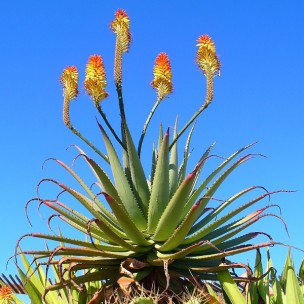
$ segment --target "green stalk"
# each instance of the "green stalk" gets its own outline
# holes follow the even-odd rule
[[[65,97],[64,99],[63,110],[63,120],[65,125],[76,135],[80,138],[89,146],[99,155],[108,163],[109,163],[108,157],[104,154],[97,148],[86,138],[75,128],[73,126],[70,120],[69,111],[70,113],[70,100],[67,100],[69,99]]]
[[[206,95],[205,100],[202,106],[196,111],[192,117],[186,124],[183,128],[177,135],[172,142],[169,147],[169,152],[173,146],[177,141],[180,137],[188,128],[199,115],[208,107],[211,102],[213,98],[213,76],[211,72],[212,71],[206,71]]]
[[[155,111],[160,103],[161,99],[159,98],[158,98],[149,114],[145,123],[143,129],[139,142],[138,147],[138,154],[140,157],[142,145],[147,129],[150,122],[153,116]]]
[[[117,134],[109,122],[107,118],[105,113],[103,111],[99,104],[96,104],[96,107],[98,111],[102,117],[107,126],[117,141],[122,147],[125,151],[126,149],[126,147],[118,136]]]

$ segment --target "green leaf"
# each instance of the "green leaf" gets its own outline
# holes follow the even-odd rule
[[[218,271],[217,275],[222,287],[229,299],[232,304],[246,304],[245,298],[244,297],[240,291],[238,287],[232,278],[228,270],[224,270],[219,272]]]
[[[102,251],[107,251],[120,252],[126,250],[121,247],[107,244],[102,244],[83,241],[62,236],[36,233],[33,233],[29,235],[36,238],[48,239],[49,240],[56,241],[79,246],[89,248],[96,249]],[[134,246],[128,245],[128,249],[133,250],[137,249]],[[113,241],[113,239],[110,240]]]
[[[110,219],[107,218],[105,214],[100,211],[94,202],[89,199],[84,195],[77,191],[72,189],[65,185],[54,180],[49,179],[47,180],[53,182],[63,189],[69,193],[76,199],[89,211],[90,211],[93,216],[98,219],[108,223],[112,228],[113,231],[117,234],[123,237],[126,237],[124,233],[117,228],[119,226],[113,224]],[[111,213],[111,218],[115,218],[114,217]],[[117,222],[116,218],[114,222]]]
[[[115,219],[111,213],[107,209],[98,199],[95,193],[94,194],[91,190],[76,173],[75,171],[71,169],[71,168],[61,161],[56,159],[54,159],[54,160],[69,172],[78,182],[90,197],[94,202],[94,205],[97,206],[93,208],[96,210],[100,210],[100,211],[109,221],[114,222],[115,222]]]
[[[265,280],[269,279],[268,283],[268,293],[270,296],[270,301],[268,302],[272,303],[271,300],[273,299],[275,304],[282,304],[284,303],[283,300],[282,288],[276,276],[276,270],[274,269],[272,261],[270,257],[270,252],[268,248],[267,251],[267,271],[270,271],[268,278],[266,276]],[[273,294],[271,297],[270,292],[270,286],[272,286],[272,290]]]
[[[252,144],[240,149],[234,153],[229,157],[208,176],[193,193],[190,198],[185,207],[185,211],[189,210],[193,204],[197,201],[203,190],[205,190],[210,182],[212,181],[214,177],[220,173],[234,158],[246,149],[252,146]],[[210,199],[215,192],[228,175],[241,163],[245,161],[246,156],[242,158],[222,174],[212,185],[209,189],[204,195],[208,198],[205,203],[201,205],[202,210],[203,212],[203,210]],[[200,160],[202,161],[204,158]],[[212,148],[213,146],[209,147]],[[249,157],[248,154],[247,157]]]
[[[184,151],[183,161],[179,169],[179,175],[178,179],[179,181],[179,185],[182,183],[186,176],[187,166],[187,164],[189,156],[189,150],[191,138],[194,130],[195,124],[191,127],[191,129],[187,138]]]
[[[168,156],[169,150],[168,151],[169,143],[169,129],[165,135],[159,151],[156,166],[155,173],[151,190],[151,194],[149,203],[148,218],[148,226],[147,230],[151,235],[155,230],[160,217],[167,205],[169,200],[169,164]]]
[[[159,259],[166,260],[173,260],[180,259],[187,256],[195,250],[195,248],[199,247],[204,242],[202,241],[177,251],[173,253],[163,253],[158,251],[156,254]]]
[[[188,175],[175,193],[166,207],[160,218],[156,228],[154,236],[152,238],[157,241],[163,241],[167,239],[173,232],[179,223],[180,219],[176,212],[178,210],[182,210],[187,200],[192,189],[193,184],[196,176],[196,171],[194,171]]]
[[[177,189],[178,185],[178,155],[177,142],[175,142],[175,143],[172,147],[170,152],[169,169],[169,197],[171,198],[174,194]],[[174,132],[173,139],[176,138],[177,134],[177,118],[175,124],[174,128]]]
[[[284,268],[286,272],[286,303],[302,304],[304,303],[304,299],[300,289],[299,283],[293,265],[290,251],[289,250]]]
[[[150,193],[144,171],[133,141],[127,125],[124,126],[126,145],[127,143],[127,150],[128,162],[132,180],[135,190],[140,200],[140,206],[144,214],[147,214],[148,209],[148,205]]]
[[[191,233],[198,231],[201,228],[205,226],[215,218],[225,209],[235,201],[244,195],[260,187],[254,186],[245,189],[237,193],[221,204],[212,212],[207,216],[203,218],[197,223],[193,226],[190,232]]]
[[[175,248],[182,243],[185,237],[188,233],[196,217],[198,210],[198,206],[200,202],[197,202],[191,209],[186,216],[184,220],[173,233],[164,244],[155,246],[157,250],[163,251],[167,251]]]
[[[26,274],[17,266],[18,271],[21,279],[23,283],[24,287],[27,291],[31,299],[36,300],[39,298],[39,302],[32,302],[35,303],[42,303],[41,300],[46,288],[45,283],[47,282],[45,279],[45,275],[43,282],[42,280],[39,276],[39,272],[38,275],[37,275],[31,266],[25,255],[21,251],[20,255],[23,266],[26,271]],[[47,294],[45,298],[47,302],[47,304],[56,303],[56,295],[50,293],[48,294]],[[40,275],[44,274],[40,272]]]
[[[303,258],[299,269],[299,276],[301,279],[303,283],[304,281],[304,260]]]
[[[38,304],[42,304],[42,295],[37,289],[35,285],[29,280],[28,279],[24,272],[22,271],[20,267],[17,266],[17,268],[20,278],[23,283],[23,285],[32,303]]]
[[[97,220],[96,223],[99,228],[105,233],[106,233],[111,241],[123,247],[124,248],[134,251],[136,251],[135,250],[134,246],[127,242],[113,231],[112,227],[107,224],[107,223],[100,220]]]
[[[102,133],[108,154],[108,158],[110,162],[111,168],[115,182],[115,186],[119,195],[129,215],[132,220],[141,231],[146,229],[147,222],[135,198],[128,180],[122,168],[119,160],[115,150],[112,144],[104,130],[100,124],[99,126]]]
[[[147,246],[151,245],[151,242],[147,241],[142,233],[138,230],[136,226],[133,222],[129,217],[128,213],[125,210],[123,206],[115,201],[112,197],[105,193],[104,194],[106,198],[106,199],[114,213],[116,217],[119,222],[121,227],[128,237],[131,240],[136,244],[140,245]],[[139,248],[133,247],[133,251],[143,251]]]
[[[58,201],[56,203],[48,201],[43,201],[44,204],[54,210],[61,214],[60,218],[71,226],[87,235],[87,223],[89,222],[89,218],[84,217],[80,213]],[[97,228],[95,224],[90,227],[92,237],[99,240],[104,242],[108,242],[107,236]]]
[[[201,239],[209,233],[224,223],[244,209],[250,205],[251,205],[255,202],[251,202],[229,213],[221,218],[210,224],[206,227],[196,232],[187,238],[182,244],[187,244],[195,242],[199,239]],[[223,182],[235,169],[237,166],[251,158],[247,155],[240,159],[227,169],[214,183],[206,192],[202,199],[202,202],[199,207],[200,210],[203,211],[205,207],[210,200],[213,196],[216,191]]]

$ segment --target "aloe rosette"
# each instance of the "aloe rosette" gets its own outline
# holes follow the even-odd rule
[[[131,40],[129,17],[124,10],[118,10],[110,27],[116,35],[116,45],[114,65],[114,78],[116,86],[121,120],[121,135],[114,131],[100,104],[108,95],[105,89],[107,84],[102,56],[97,55],[91,56],[87,65],[84,86],[104,122],[97,122],[107,151],[102,152],[72,125],[69,114],[70,102],[78,96],[78,70],[75,66],[66,67],[60,78],[64,93],[64,105],[63,118],[66,125],[102,158],[105,168],[79,147],[75,147],[96,178],[97,192],[93,190],[74,169],[58,159],[53,160],[71,175],[79,185],[79,191],[60,181],[49,178],[40,181],[57,185],[60,191],[67,193],[74,199],[73,207],[61,201],[61,195],[56,199],[36,198],[40,205],[45,205],[55,212],[48,221],[55,216],[84,235],[83,239],[74,238],[62,231],[58,234],[31,233],[22,237],[17,244],[26,236],[60,242],[56,249],[16,251],[16,255],[35,255],[35,263],[55,268],[56,281],[46,286],[45,300],[49,291],[71,288],[82,292],[82,303],[98,303],[107,299],[120,288],[126,295],[138,287],[178,293],[195,283],[199,284],[206,280],[218,280],[230,283],[230,269],[246,266],[239,263],[228,262],[227,258],[237,254],[275,244],[266,233],[243,231],[270,213],[265,213],[271,205],[249,212],[251,207],[272,194],[261,187],[255,186],[242,190],[224,201],[213,203],[216,194],[227,178],[240,166],[255,156],[247,152],[251,145],[242,148],[225,159],[212,154],[213,144],[204,152],[194,168],[187,170],[194,121],[209,105],[213,98],[213,79],[219,74],[220,66],[213,40],[207,35],[200,36],[197,41],[197,64],[205,76],[207,85],[205,101],[179,132],[177,121],[171,138],[168,130],[164,132],[160,129],[157,147],[153,148],[151,170],[148,179],[140,157],[142,144],[149,124],[158,106],[173,90],[171,66],[167,53],[160,53],[155,60],[152,84],[157,96],[155,104],[146,121],[137,148],[130,133],[125,115],[122,88],[122,61],[124,53],[128,51]],[[220,164],[211,172],[205,172],[204,164],[212,157],[220,158]],[[178,157],[180,137],[190,129],[180,162]],[[267,236],[266,242],[252,244],[252,240],[261,235]],[[244,201],[247,194],[263,191],[250,201]],[[100,282],[99,289],[86,293],[94,282]],[[86,214],[77,210],[77,203],[86,209]],[[118,143],[122,153],[120,158],[116,147]]]

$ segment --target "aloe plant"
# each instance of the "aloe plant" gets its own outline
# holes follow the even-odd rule
[[[279,276],[273,264],[270,254],[270,250],[268,248],[265,271],[263,268],[263,260],[259,251],[257,251],[254,273],[262,279],[248,286],[247,299],[250,304],[260,303],[287,304],[289,303],[300,304],[304,303],[303,267],[304,259],[300,265],[298,274],[296,273],[290,249],[288,252],[282,272]]]
[[[57,159],[52,160],[73,177],[80,187],[76,190],[63,182],[52,178],[43,179],[39,184],[46,183],[55,184],[61,192],[67,193],[74,200],[73,207],[62,201],[60,195],[56,199],[39,197],[32,200],[53,210],[55,214],[50,216],[49,221],[55,216],[83,235],[82,239],[74,237],[70,232],[57,234],[29,233],[20,238],[16,248],[25,237],[29,237],[58,242],[58,247],[44,250],[16,250],[16,256],[34,255],[34,265],[38,263],[36,269],[41,276],[40,267],[46,266],[46,278],[50,268],[54,269],[55,280],[42,287],[38,281],[33,283],[33,293],[44,299],[45,303],[54,303],[53,292],[58,291],[59,303],[68,301],[67,296],[71,294],[79,298],[78,303],[98,303],[109,301],[113,295],[130,295],[138,288],[153,289],[171,295],[190,290],[196,285],[200,288],[206,280],[219,280],[229,297],[241,299],[243,295],[237,289],[229,269],[246,266],[238,262],[232,263],[227,260],[240,253],[275,244],[268,234],[265,242],[252,244],[252,239],[266,234],[258,232],[244,232],[245,229],[269,214],[264,213],[271,204],[250,213],[248,209],[277,191],[270,193],[260,186],[249,187],[214,205],[215,195],[229,176],[240,166],[257,155],[246,152],[252,145],[245,146],[224,159],[212,153],[213,145],[206,149],[194,168],[188,170],[188,163],[191,138],[193,134],[193,123],[211,104],[213,97],[213,78],[219,74],[220,65],[213,40],[207,35],[200,36],[197,41],[197,63],[206,78],[206,94],[204,102],[180,130],[176,121],[172,139],[167,129],[164,133],[161,126],[157,146],[153,148],[150,175],[146,176],[147,169],[140,158],[146,132],[157,108],[172,92],[173,86],[170,60],[166,53],[161,53],[156,57],[153,73],[152,87],[156,90],[156,101],[145,123],[137,146],[130,132],[124,108],[122,62],[124,54],[128,51],[131,42],[130,19],[124,10],[118,10],[110,27],[116,35],[114,72],[120,115],[121,132],[114,130],[100,104],[109,95],[106,91],[107,80],[102,57],[98,55],[91,56],[87,64],[84,86],[102,119],[97,124],[105,145],[105,151],[97,147],[72,125],[69,112],[71,101],[78,97],[78,69],[72,65],[66,68],[60,77],[64,94],[63,120],[66,126],[98,154],[103,165],[78,146],[77,151],[95,176],[98,190],[94,191],[73,168]],[[211,158],[220,159],[220,164],[209,172],[205,172],[204,164]],[[181,161],[178,156],[181,136],[189,130]],[[20,276],[32,276],[29,263]],[[250,192],[256,198],[243,202]],[[86,208],[86,214],[76,209],[80,206]],[[60,290],[71,290],[69,294]]]

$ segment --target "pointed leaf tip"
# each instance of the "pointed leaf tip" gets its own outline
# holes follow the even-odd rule
[[[167,138],[169,136],[169,132],[170,128],[168,127],[166,132],[165,135]]]
[[[202,198],[200,199],[192,206],[192,210],[194,210],[198,208],[202,200]]]

